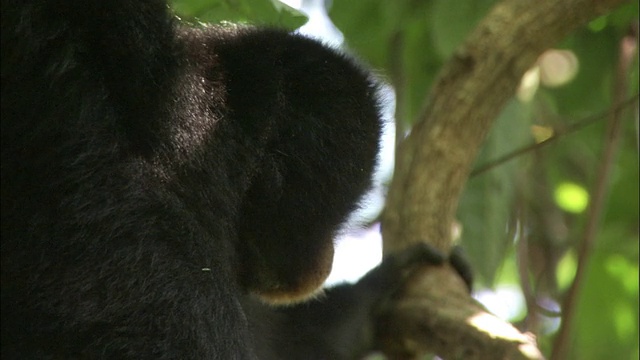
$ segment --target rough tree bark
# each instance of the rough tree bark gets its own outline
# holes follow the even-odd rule
[[[450,251],[453,241],[451,233],[459,198],[476,155],[492,123],[508,100],[513,96],[523,74],[532,66],[539,55],[588,21],[630,0],[503,0],[497,4],[475,29],[442,70],[410,135],[399,145],[395,172],[382,221],[384,253],[397,251],[424,240],[446,253]],[[395,302],[386,307],[380,316],[378,338],[391,358],[412,358],[424,352],[433,352],[447,359],[542,359],[533,338],[489,314],[467,294],[464,285],[451,268],[422,269],[413,274]]]

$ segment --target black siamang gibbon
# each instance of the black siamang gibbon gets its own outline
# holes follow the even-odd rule
[[[439,260],[426,247],[392,256],[354,285],[339,286],[322,293],[318,291],[332,266],[334,235],[370,187],[378,153],[382,126],[379,85],[369,72],[350,57],[310,39],[281,30],[234,26],[189,26],[179,22],[163,0],[1,0],[1,181],[1,355],[3,359],[352,359],[371,349],[372,314],[379,300],[391,289],[408,265]]]

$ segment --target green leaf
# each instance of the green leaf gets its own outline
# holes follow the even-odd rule
[[[338,29],[344,34],[347,47],[354,50],[358,55],[362,57],[374,67],[379,69],[386,67],[387,63],[388,49],[388,42],[394,29],[394,24],[391,23],[390,13],[389,9],[394,7],[393,2],[359,1],[346,1],[334,1],[329,13],[332,20]]]
[[[625,284],[627,276],[633,276],[637,280],[637,258],[634,264],[629,263],[623,264],[630,273],[617,271],[611,271],[611,263],[619,263],[613,267],[620,265],[620,259],[618,255],[599,252],[591,259],[577,306],[574,333],[571,338],[573,342],[571,347],[572,353],[569,359],[591,360],[610,359],[631,359],[637,348],[638,330],[637,322],[638,316],[638,293],[637,288],[631,294]]]
[[[516,183],[517,175],[526,163],[526,157],[520,157],[497,167],[470,180],[465,189],[458,208],[458,217],[463,226],[462,239],[464,246],[469,250],[470,260],[488,286],[493,284],[497,271],[513,241],[514,229],[509,228],[513,218],[513,208],[517,187]],[[494,125],[478,157],[477,163],[482,164],[497,158],[532,141],[529,130],[531,122],[531,105],[512,100],[504,109]]]
[[[177,14],[186,20],[210,23],[228,22],[275,26],[290,29],[294,29],[303,25],[307,19],[304,15],[296,10],[277,1],[277,7],[272,0],[171,0],[172,7]]]
[[[567,251],[558,263],[556,271],[556,276],[559,289],[565,289],[569,288],[575,277],[577,266],[577,262],[576,255],[574,251]]]
[[[580,214],[586,209],[589,202],[589,195],[586,188],[573,182],[563,182],[556,187],[554,196],[557,205],[562,209],[568,212]]]

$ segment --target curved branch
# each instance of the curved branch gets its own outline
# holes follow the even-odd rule
[[[454,218],[458,200],[473,161],[492,123],[508,99],[513,96],[522,76],[542,52],[555,44],[586,22],[629,0],[547,0],[535,1],[505,0],[496,5],[443,68],[427,100],[425,108],[409,136],[398,148],[398,161],[388,199],[388,208],[383,217],[385,245],[385,252],[405,247],[410,243],[427,238],[439,248],[447,251],[450,246],[451,222]]]

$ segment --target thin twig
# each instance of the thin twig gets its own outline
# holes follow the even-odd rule
[[[473,170],[470,174],[470,178],[482,174],[511,160],[525,154],[549,145],[563,137],[582,129],[599,121],[611,117],[613,113],[622,111],[628,107],[636,104],[640,97],[640,93],[629,98],[601,113],[591,116],[562,128],[554,130],[554,135],[541,142],[527,145],[480,166]]]

